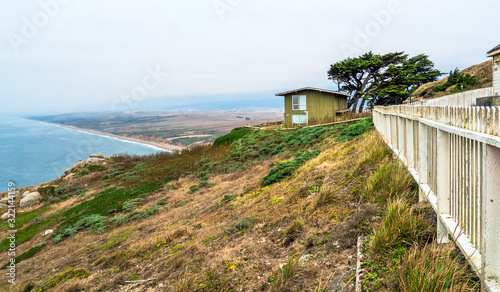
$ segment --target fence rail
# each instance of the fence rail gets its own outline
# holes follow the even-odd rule
[[[420,102],[416,102],[412,104],[419,105],[424,105],[445,106],[449,105],[464,106],[476,106],[476,99],[487,96],[493,96],[493,87],[487,87],[489,88],[484,88],[473,90],[466,91],[455,94],[445,96]]]
[[[494,107],[406,106],[394,106],[390,107],[376,107],[373,111],[373,119],[376,127],[388,144],[407,166],[411,174],[419,184],[421,197],[429,201],[438,215],[437,229],[438,241],[442,243],[448,242],[448,234],[454,239],[480,277],[484,289],[490,291],[500,291],[500,112],[500,108]]]

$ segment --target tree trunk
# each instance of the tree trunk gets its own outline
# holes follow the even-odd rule
[[[364,105],[366,101],[365,97],[364,99],[363,97],[358,111],[360,113],[362,113],[364,106]]]

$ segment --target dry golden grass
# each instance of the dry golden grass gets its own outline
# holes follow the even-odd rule
[[[50,276],[64,271],[71,267],[87,269],[92,275],[82,280],[70,280],[59,286],[57,291],[79,291],[83,287],[88,291],[197,291],[265,291],[273,288],[277,291],[295,290],[312,291],[330,281],[332,274],[348,277],[348,268],[355,266],[355,247],[345,239],[337,237],[337,231],[345,237],[368,231],[370,227],[360,228],[358,221],[371,220],[373,213],[368,207],[359,205],[362,190],[368,177],[393,158],[376,132],[371,132],[351,141],[338,144],[332,136],[320,144],[321,154],[305,163],[291,177],[267,187],[260,186],[262,178],[279,158],[254,163],[245,170],[227,174],[211,174],[209,181],[216,185],[190,192],[190,186],[201,182],[193,175],[180,178],[158,192],[144,197],[134,210],[148,210],[163,199],[167,202],[148,218],[135,220],[116,226],[108,226],[103,234],[81,232],[57,244],[50,244],[40,253],[18,264],[19,276],[17,289],[31,281],[38,283]],[[287,263],[290,255],[294,259],[305,256],[299,265],[291,264],[295,269],[295,276],[287,278],[280,266]],[[227,228],[248,218],[255,219],[235,233],[226,232]],[[52,211],[66,209],[76,204],[76,198],[55,205]],[[47,239],[38,235],[21,247],[23,251]],[[125,281],[153,279],[143,283],[127,283]],[[0,275],[0,286],[6,283],[6,275]],[[233,199],[223,203],[224,195],[231,195]],[[91,182],[90,188],[97,186],[99,182]],[[214,152],[213,156],[225,154]],[[96,192],[89,193],[91,199]]]

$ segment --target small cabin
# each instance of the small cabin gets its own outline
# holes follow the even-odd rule
[[[493,95],[498,96],[496,95],[500,95],[500,45],[499,45],[487,52],[487,57],[493,57]]]
[[[347,101],[350,95],[334,91],[309,87],[307,87],[275,94],[278,96],[284,96],[284,125],[288,128],[299,126],[303,126],[333,122],[336,116],[350,111],[347,106]]]

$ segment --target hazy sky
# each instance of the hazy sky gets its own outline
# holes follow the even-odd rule
[[[468,0],[364,0],[339,1],[335,0],[205,0],[172,1],[168,0],[28,0],[16,1],[0,0],[2,4],[0,15],[0,111],[25,114],[67,112],[94,110],[134,110],[151,99],[163,97],[166,105],[244,97],[272,98],[276,92],[307,86],[312,86],[336,90],[336,86],[326,78],[329,65],[348,57],[354,57],[371,50],[377,53],[404,51],[412,56],[425,52],[441,71],[447,72],[456,67],[463,68],[488,60],[484,53],[500,43],[498,35],[500,2],[489,0],[472,1]]]

